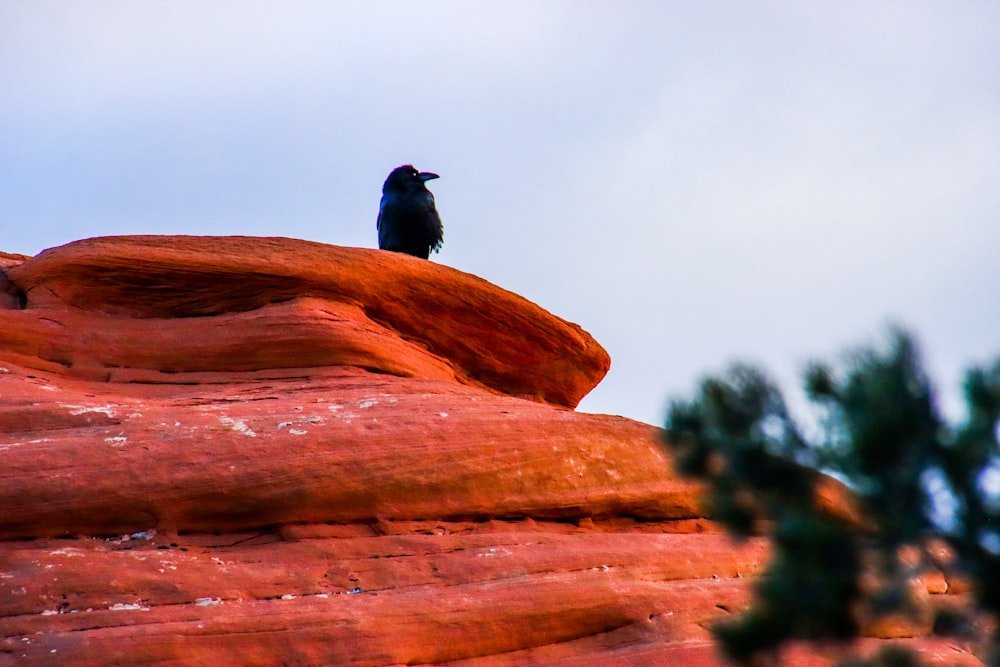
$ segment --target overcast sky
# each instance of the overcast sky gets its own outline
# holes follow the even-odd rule
[[[483,277],[585,327],[610,351],[613,370],[580,407],[660,423],[669,397],[689,396],[698,378],[737,359],[761,363],[791,388],[806,360],[834,357],[852,344],[875,340],[892,321],[915,331],[947,404],[954,405],[962,368],[1000,356],[1000,3],[993,0],[783,2],[579,1],[475,3],[462,0],[376,3],[252,1],[75,2],[0,0],[0,250],[30,254],[85,237],[115,234],[225,234],[280,235],[342,245],[376,247],[375,220],[382,181],[392,168],[406,162],[441,175],[432,185],[445,226],[445,246],[433,260]]]

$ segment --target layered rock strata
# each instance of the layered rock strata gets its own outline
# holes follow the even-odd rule
[[[167,237],[116,237],[76,242],[30,258],[0,254],[0,664],[295,665],[459,664],[464,665],[722,665],[707,627],[747,606],[751,583],[768,557],[765,541],[733,543],[702,515],[699,486],[676,475],[653,427],[622,418],[578,413],[573,408],[609,369],[608,355],[584,330],[474,276],[404,255],[281,239]],[[928,638],[928,620],[871,627],[870,649],[894,635],[940,664],[980,664],[970,648]],[[939,576],[916,582],[920,594],[960,605],[963,598]],[[795,665],[829,665],[836,657],[793,646]],[[828,498],[835,511],[850,511],[835,489]]]

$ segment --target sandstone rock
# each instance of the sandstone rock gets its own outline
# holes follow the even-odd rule
[[[235,531],[296,522],[349,522],[410,519],[567,518],[622,515],[655,520],[697,517],[698,486],[673,477],[652,427],[619,418],[578,414],[449,382],[402,378],[350,369],[264,381],[199,385],[99,384],[15,371],[0,373],[4,438],[0,486],[0,537],[121,534],[154,528],[163,531]]]
[[[747,608],[751,583],[769,556],[764,539],[734,543],[700,512],[702,487],[676,476],[652,426],[617,417],[582,414],[569,410],[607,371],[608,356],[585,332],[518,297],[469,275],[402,255],[280,239],[123,237],[79,242],[29,257],[0,256],[0,665],[278,665],[723,665],[708,631],[714,621]],[[972,649],[917,635],[905,642],[934,664],[979,665]],[[842,487],[831,483],[820,491],[825,507],[861,522]],[[834,654],[794,645],[787,654],[790,665],[832,665]],[[915,581],[931,598],[951,598],[941,576]],[[872,625],[864,651],[884,645],[879,634],[901,631]]]
[[[284,238],[136,236],[88,239],[50,250],[8,270],[9,277],[27,296],[28,313],[2,328],[0,347],[14,347],[14,353],[40,357],[48,370],[76,373],[77,364],[84,364],[83,376],[120,369],[122,363],[142,364],[125,368],[147,372],[174,373],[214,366],[213,371],[284,368],[299,352],[308,355],[298,367],[360,361],[368,370],[416,376],[440,377],[442,366],[450,366],[458,379],[511,394],[572,407],[598,383],[611,365],[607,353],[578,326],[551,315],[529,301],[475,277],[438,264],[384,251],[338,247]],[[76,309],[93,336],[74,345],[72,340],[57,339],[52,348],[32,349],[21,331],[27,327],[35,337],[66,325],[62,322],[48,324],[47,311],[64,311]],[[149,344],[158,350],[161,361],[117,355],[159,329],[159,323],[133,323],[121,332],[110,331],[127,318],[172,319],[172,324]],[[245,355],[235,369],[229,366],[235,342],[226,329],[249,326],[264,338],[245,342]],[[343,339],[346,350],[326,350],[326,357],[311,348]],[[297,301],[285,326],[274,325],[287,314],[273,306]],[[236,315],[260,309],[263,322],[246,321]],[[196,317],[230,315],[212,324],[194,323]],[[285,354],[259,346],[268,339]],[[186,364],[193,354],[203,363]],[[169,342],[182,344],[176,354]],[[370,343],[362,339],[376,331]]]
[[[26,256],[0,252],[0,310],[19,309],[24,307],[25,303],[25,299],[23,293],[6,277],[6,270],[12,267],[22,263],[30,258]]]

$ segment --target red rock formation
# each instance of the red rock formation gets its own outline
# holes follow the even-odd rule
[[[6,276],[5,269],[21,264],[29,258],[26,256],[0,252],[0,310],[17,309],[24,307],[24,300],[23,295],[20,291],[14,284],[10,282]]]
[[[722,665],[707,628],[713,621],[746,607],[749,582],[768,557],[763,540],[734,544],[699,513],[699,486],[676,477],[652,427],[622,418],[576,413],[569,409],[603,377],[609,357],[589,335],[518,297],[464,273],[401,255],[280,239],[129,237],[83,241],[27,258],[0,254],[0,344],[0,664],[309,665],[461,664],[466,665]],[[966,650],[923,637],[908,641],[940,664],[981,664]],[[795,646],[794,664],[829,665],[833,658]],[[840,511],[850,510],[832,485],[823,498]],[[948,585],[939,577],[919,584],[929,592],[944,593]],[[927,628],[903,625],[890,634],[925,635]]]
[[[434,263],[366,249],[344,248],[288,239],[232,237],[168,237],[142,236],[92,239],[53,249],[7,271],[11,280],[27,294],[29,309],[16,315],[0,345],[41,362],[46,369],[86,377],[132,370],[141,381],[179,381],[158,376],[185,372],[267,370],[277,368],[346,365],[399,375],[457,380],[503,392],[572,407],[608,372],[608,354],[581,328],[549,314],[531,302],[470,275]],[[78,330],[82,327],[91,335],[59,337],[59,330]],[[238,335],[250,331],[255,339]]]

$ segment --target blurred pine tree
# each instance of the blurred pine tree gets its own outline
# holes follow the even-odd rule
[[[968,371],[964,391],[969,413],[964,425],[949,425],[940,417],[913,338],[903,330],[892,330],[888,349],[863,348],[852,354],[839,372],[826,364],[812,364],[805,373],[806,392],[821,415],[823,427],[819,441],[807,442],[792,418],[780,391],[761,369],[735,365],[723,376],[703,379],[692,401],[673,401],[669,407],[664,438],[682,473],[704,479],[710,487],[708,512],[739,538],[765,532],[772,543],[772,558],[755,587],[752,608],[738,618],[718,625],[714,632],[729,656],[741,665],[776,664],[781,645],[788,640],[848,640],[859,635],[857,611],[864,608],[874,617],[908,610],[910,579],[924,569],[935,568],[973,580],[977,604],[996,621],[990,664],[1000,667],[1000,491],[986,480],[1000,478],[1000,363]],[[818,470],[835,474],[850,486],[870,524],[862,527],[833,516],[817,503]],[[945,634],[966,632],[972,624],[950,611],[937,618],[935,630]],[[864,664],[915,665],[915,659],[893,648]],[[876,567],[880,587],[861,586],[864,563]],[[946,543],[954,557],[944,560],[932,545]]]

